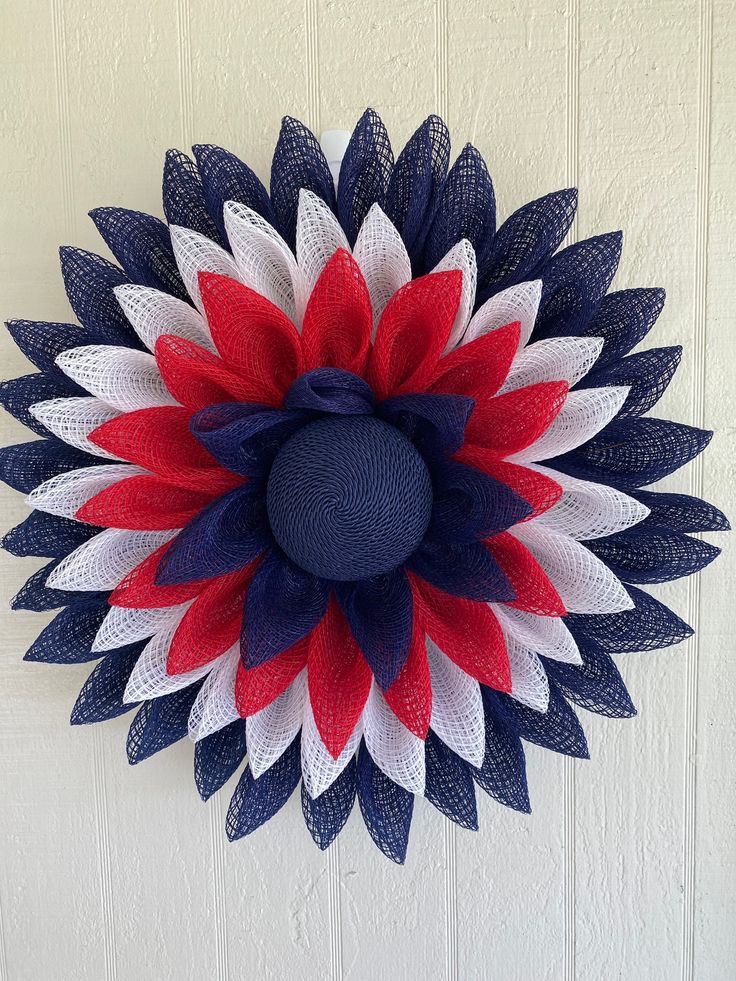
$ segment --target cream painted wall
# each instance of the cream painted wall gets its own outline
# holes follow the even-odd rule
[[[124,761],[125,718],[94,730],[67,727],[68,712],[89,668],[25,665],[20,657],[44,622],[38,615],[7,612],[7,601],[39,563],[3,558],[0,669],[0,980],[129,981],[136,979],[453,979],[719,981],[736,977],[736,866],[734,581],[736,564],[733,547],[697,581],[672,584],[661,592],[697,629],[696,639],[676,649],[620,659],[641,715],[625,723],[585,716],[593,761],[577,763],[529,750],[534,815],[525,818],[482,800],[480,835],[457,831],[420,801],[406,867],[395,868],[374,850],[355,813],[338,845],[323,855],[309,841],[296,799],[265,830],[231,847],[222,830],[227,792],[203,806],[190,779],[192,749],[186,742],[134,769]],[[104,203],[159,212],[160,164],[166,147],[213,141],[237,151],[265,175],[282,112],[297,115],[314,128],[351,127],[366,104],[378,108],[398,146],[429,111],[439,111],[450,124],[457,150],[471,139],[490,162],[502,216],[532,197],[574,182],[582,189],[577,237],[623,226],[627,244],[615,285],[666,285],[669,299],[652,343],[684,343],[687,353],[661,411],[718,431],[709,453],[669,486],[706,496],[736,516],[734,285],[736,10],[733,0],[284,0],[129,0],[3,0],[0,310],[3,316],[62,320],[69,316],[55,257],[59,242],[101,248],[86,210]],[[3,531],[25,514],[19,495],[4,493],[0,505]],[[7,376],[28,370],[4,337],[1,362]],[[2,419],[4,443],[24,438],[19,426]]]

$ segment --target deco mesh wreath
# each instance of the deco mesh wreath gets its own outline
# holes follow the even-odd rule
[[[149,215],[114,207],[94,210],[91,217],[120,265],[76,248],[61,249],[62,276],[79,325],[12,321],[9,332],[40,372],[4,383],[3,405],[43,438],[3,450],[2,477],[29,498],[32,514],[4,538],[10,553],[51,559],[18,593],[14,608],[42,611],[63,607],[25,656],[32,661],[75,663],[99,659],[72,710],[73,724],[98,722],[138,708],[129,729],[127,756],[135,764],[187,735],[195,741],[195,783],[205,800],[245,763],[226,817],[231,840],[251,832],[278,812],[299,784],[305,823],[320,848],[334,840],[357,800],[370,836],[388,857],[403,862],[416,793],[466,829],[477,827],[474,784],[508,807],[529,811],[523,740],[575,757],[587,757],[586,739],[570,702],[609,717],[631,717],[635,710],[611,655],[672,645],[692,633],[682,620],[639,587],[696,572],[719,550],[687,533],[727,529],[720,511],[693,497],[641,489],[683,466],[709,443],[708,432],[645,415],[661,396],[681,359],[679,346],[628,353],[649,331],[663,307],[663,290],[631,289],[607,294],[621,251],[621,233],[593,237],[556,252],[575,216],[576,190],[557,191],[522,207],[497,228],[494,189],[482,157],[468,144],[449,170],[450,141],[442,120],[430,116],[395,160],[381,119],[369,109],[352,132],[336,185],[318,140],[300,122],[285,118],[273,159],[270,195],[247,165],[216,145],[194,147],[195,162],[173,150],[164,163],[163,203],[168,225]]]

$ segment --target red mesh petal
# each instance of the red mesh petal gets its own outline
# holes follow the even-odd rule
[[[243,483],[243,478],[221,468],[189,431],[190,409],[174,407],[160,407],[129,412],[102,424],[90,434],[90,440],[103,449],[153,472],[179,486],[200,490],[204,487],[214,495],[224,493]]]
[[[328,261],[319,277],[306,307],[301,337],[306,370],[322,367],[333,367],[350,371],[361,376],[365,374],[372,330],[372,312],[369,293],[360,268],[350,254],[343,249],[338,249]]]
[[[465,395],[476,400],[492,397],[504,382],[518,347],[520,334],[520,324],[516,322],[499,328],[455,349],[439,361],[429,386],[430,391],[441,393]]]
[[[369,380],[379,400],[401,393],[425,391],[448,340],[460,300],[462,281],[462,272],[454,271],[432,273],[410,281],[391,297],[380,319],[369,364]]]
[[[500,460],[492,451],[466,443],[454,457],[460,461],[481,470],[497,480],[501,481],[522,497],[534,510],[525,520],[538,516],[553,506],[562,497],[562,487],[550,477],[524,466]]]
[[[471,416],[465,431],[466,441],[492,450],[498,457],[504,457],[520,451],[535,442],[548,428],[562,407],[568,391],[567,382],[543,382],[521,388],[477,404]]]
[[[518,599],[504,604],[512,607],[542,616],[564,616],[567,611],[557,591],[540,565],[528,549],[512,535],[504,532],[494,536],[485,543],[510,581]]]
[[[415,603],[413,637],[407,660],[397,679],[384,695],[386,702],[403,725],[421,739],[425,739],[430,725],[432,704],[432,691],[429,667],[426,653],[424,624]]]
[[[167,673],[171,675],[187,672],[210,662],[233,646],[240,637],[244,600],[247,584],[251,579],[257,563],[252,563],[244,569],[218,578],[205,587],[182,619],[173,637],[167,658]]]
[[[140,475],[121,480],[92,497],[76,513],[77,519],[102,527],[137,530],[163,530],[181,528],[214,498],[213,494],[180,487],[155,476]]]
[[[274,405],[279,404],[290,384],[303,370],[300,338],[294,326],[282,311],[267,299],[249,288],[226,277],[209,273],[200,273],[199,282],[206,315],[212,336],[218,350],[227,363],[252,387],[254,394],[252,400]]]
[[[316,724],[325,746],[334,758],[338,757],[353,731],[367,700],[372,680],[372,673],[360,650],[334,597],[332,597],[326,615],[311,634],[308,657],[308,683],[310,700]]]
[[[503,635],[497,619],[487,604],[455,597],[436,589],[417,577],[413,577],[413,584],[415,603],[419,605],[427,633],[440,649],[464,671],[482,683],[500,691],[511,692],[510,668]]]
[[[155,357],[162,377],[171,395],[182,405],[193,411],[197,411],[210,405],[234,401],[258,401],[263,389],[259,384],[254,385],[227,366],[221,358],[187,339],[173,335],[162,335],[157,341],[155,347]]]
[[[154,552],[125,576],[111,594],[108,601],[110,605],[131,608],[160,608],[178,605],[196,597],[212,580],[208,579],[171,586],[160,586],[155,583],[155,576],[162,557],[171,543],[166,543]]]
[[[251,716],[270,704],[273,700],[283,693],[306,665],[309,642],[309,638],[302,638],[290,648],[260,665],[247,669],[242,662],[238,666],[235,685],[235,700],[238,711],[241,717]]]

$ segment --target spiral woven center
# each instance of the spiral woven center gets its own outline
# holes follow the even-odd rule
[[[357,580],[387,572],[403,563],[419,545],[428,526],[432,505],[432,487],[428,470],[417,450],[397,429],[373,417],[355,416],[323,419],[306,425],[283,445],[274,461],[267,487],[267,511],[273,534],[284,551],[297,565],[318,576],[339,581]]]

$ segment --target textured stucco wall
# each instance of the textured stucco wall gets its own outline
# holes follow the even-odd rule
[[[661,592],[697,629],[696,639],[676,649],[621,659],[640,716],[626,723],[585,716],[593,761],[579,764],[529,749],[534,815],[529,819],[480,800],[481,835],[457,832],[427,806],[418,805],[407,867],[395,868],[374,850],[355,815],[337,847],[322,855],[311,845],[295,799],[278,819],[252,838],[229,847],[222,831],[225,794],[202,806],[190,778],[192,748],[186,742],[133,770],[124,761],[125,718],[96,731],[67,727],[69,710],[89,668],[34,667],[20,660],[43,618],[0,612],[0,980],[75,981],[202,978],[591,979],[720,981],[736,976],[734,641],[734,549],[695,583],[673,583]],[[582,189],[576,236],[623,227],[627,244],[615,285],[666,285],[669,299],[652,343],[686,345],[684,363],[663,402],[662,413],[719,431],[708,455],[669,486],[706,496],[735,515],[734,283],[736,11],[732,0],[279,0],[153,0],[115,4],[94,0],[2,0],[0,313],[4,316],[64,320],[68,313],[55,258],[59,242],[100,248],[86,210],[108,203],[159,212],[160,165],[165,148],[211,141],[233,148],[265,175],[282,112],[299,116],[315,129],[351,126],[367,103],[381,111],[398,145],[430,110],[448,119],[457,149],[471,139],[490,162],[502,216],[532,197],[574,182]],[[39,563],[1,559],[2,607]],[[3,531],[25,513],[19,496],[6,493],[0,504]],[[1,337],[3,373],[21,374],[26,365]],[[23,439],[20,427],[3,418],[4,442]]]

